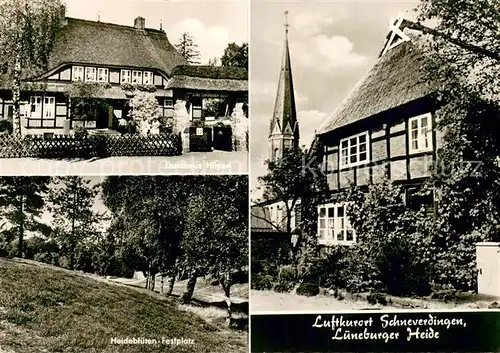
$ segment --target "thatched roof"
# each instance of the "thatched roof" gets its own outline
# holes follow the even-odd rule
[[[229,67],[206,65],[179,65],[172,70],[172,76],[184,76],[202,78],[217,79],[248,80],[248,72],[245,68],[233,67]]]
[[[168,89],[187,89],[192,90],[215,91],[231,91],[244,92],[248,91],[248,80],[225,79],[203,78],[197,77],[193,77],[181,75],[178,76],[176,75],[169,81],[166,87]]]
[[[244,92],[248,91],[248,71],[244,68],[201,65],[182,65],[175,67],[172,71],[172,78],[167,85],[167,89],[185,89],[192,90],[215,91],[239,91]]]
[[[55,68],[64,63],[71,63],[92,64],[105,66],[138,67],[162,70],[169,75],[174,67],[186,63],[185,59],[180,55],[170,42],[163,31],[152,29],[139,30],[134,27],[72,18],[67,18],[67,23],[60,31],[55,42],[50,58],[49,69]]]
[[[424,74],[422,70],[423,58],[423,52],[411,41],[400,44],[380,57],[377,62],[358,83],[320,130],[317,134],[324,134],[339,128],[375,115],[423,97],[433,92],[432,84],[424,81]]]

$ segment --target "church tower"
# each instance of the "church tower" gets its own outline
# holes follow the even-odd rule
[[[269,144],[270,154],[269,159],[273,161],[282,157],[285,149],[299,147],[299,129],[296,112],[294,92],[291,65],[290,54],[288,42],[288,23],[287,19],[288,11],[285,11],[285,39],[281,67],[279,78],[274,111],[270,124],[269,137]]]

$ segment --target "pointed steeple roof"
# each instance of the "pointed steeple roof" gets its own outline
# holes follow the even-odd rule
[[[279,78],[274,111],[270,126],[270,136],[276,131],[276,125],[279,125],[282,135],[284,132],[282,129],[285,129],[288,125],[291,129],[294,137],[294,146],[298,148],[299,130],[297,120],[293,82],[290,54],[288,39],[288,23],[285,19],[285,39],[282,58],[281,68]],[[288,11],[286,11],[285,16],[287,15]]]

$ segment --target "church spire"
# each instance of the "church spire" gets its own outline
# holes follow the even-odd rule
[[[297,148],[299,145],[299,131],[297,119],[293,83],[288,36],[289,29],[288,18],[288,12],[286,10],[284,23],[285,31],[285,39],[283,51],[281,67],[273,115],[271,119],[269,132],[270,154],[270,159],[274,160],[281,157],[284,149],[293,147]]]

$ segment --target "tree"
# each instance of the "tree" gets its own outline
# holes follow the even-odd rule
[[[181,244],[184,259],[192,271],[183,297],[184,301],[189,301],[193,294],[197,276],[204,274],[209,275],[217,280],[225,293],[229,320],[231,316],[231,307],[230,292],[233,281],[233,272],[242,270],[248,263],[248,179],[244,176],[206,176],[201,182],[195,195],[191,196],[187,207],[185,228]]]
[[[140,177],[107,177],[102,185],[102,193],[105,204],[110,210],[113,216],[111,231],[122,250],[131,255],[128,259],[134,259],[131,264],[137,270],[143,270],[147,276],[146,288],[154,289],[155,276],[159,272],[170,276],[169,287],[167,291],[167,296],[171,292],[175,279],[177,270],[176,266],[180,253],[180,239],[183,228],[186,201],[196,183],[197,178],[188,176],[154,177],[144,176]]]
[[[500,236],[500,183],[500,171],[498,160],[500,153],[500,139],[497,132],[500,128],[499,84],[498,77],[500,70],[500,37],[498,11],[498,4],[485,0],[471,2],[464,0],[450,2],[434,0],[422,0],[417,9],[418,14],[417,23],[409,23],[410,27],[422,30],[430,36],[430,40],[423,42],[425,79],[435,82],[436,96],[440,105],[436,115],[438,129],[443,135],[443,146],[438,152],[440,169],[436,170],[428,188],[434,189],[438,198],[437,217],[434,230],[434,245],[436,249],[436,262],[439,275],[435,282],[463,290],[474,290],[476,286],[475,242],[495,239]],[[429,20],[437,24],[432,28],[422,25]]]
[[[321,149],[320,144],[315,144],[310,151],[304,151],[299,148],[285,149],[283,157],[275,161],[267,161],[268,173],[259,178],[260,186],[263,190],[264,203],[280,202],[284,210],[283,215],[277,224],[271,222],[266,218],[255,214],[254,216],[268,222],[271,227],[287,234],[291,248],[296,250],[294,254],[297,260],[298,251],[303,245],[309,247],[308,242],[315,239],[315,231],[316,207],[327,189],[326,178],[320,169],[321,163],[319,156]],[[296,244],[293,244],[293,230],[291,221],[299,207],[299,203],[302,222],[296,226],[298,230]]]
[[[21,89],[21,78],[25,76],[35,76],[37,72],[46,68],[49,61],[49,56],[57,34],[63,20],[65,9],[61,0],[5,0],[0,5],[0,65],[2,69],[8,71],[13,80],[12,94],[13,98],[13,134],[21,135],[20,109]]]
[[[150,132],[153,126],[155,121],[159,124],[162,114],[161,109],[157,100],[154,93],[145,92],[141,92],[141,91],[136,93],[130,101],[130,105],[132,109],[130,114],[139,127],[141,134],[146,135]]]
[[[90,181],[77,176],[57,178],[57,186],[52,188],[50,196],[55,226],[58,240],[62,249],[69,258],[69,269],[73,270],[75,267],[77,251],[82,249],[87,241],[97,234],[95,225],[98,221],[98,216],[93,209],[96,193],[96,189],[89,185]]]
[[[174,46],[177,50],[186,60],[190,64],[200,64],[201,53],[197,50],[198,46],[194,42],[193,36],[189,33],[183,32],[178,40],[179,42]]]
[[[239,67],[244,68],[248,70],[248,43],[244,43],[240,46],[233,42],[233,43],[228,44],[227,48],[224,50],[224,54],[221,58],[221,62],[222,66],[235,67]]]
[[[48,190],[48,186],[51,181],[51,177],[2,177],[0,180],[0,205],[2,214],[12,226],[11,231],[13,230],[18,237],[18,247],[17,256],[22,258],[24,253],[23,245],[25,232],[37,230],[40,226],[40,222],[37,218],[42,214],[45,204],[44,197]]]

